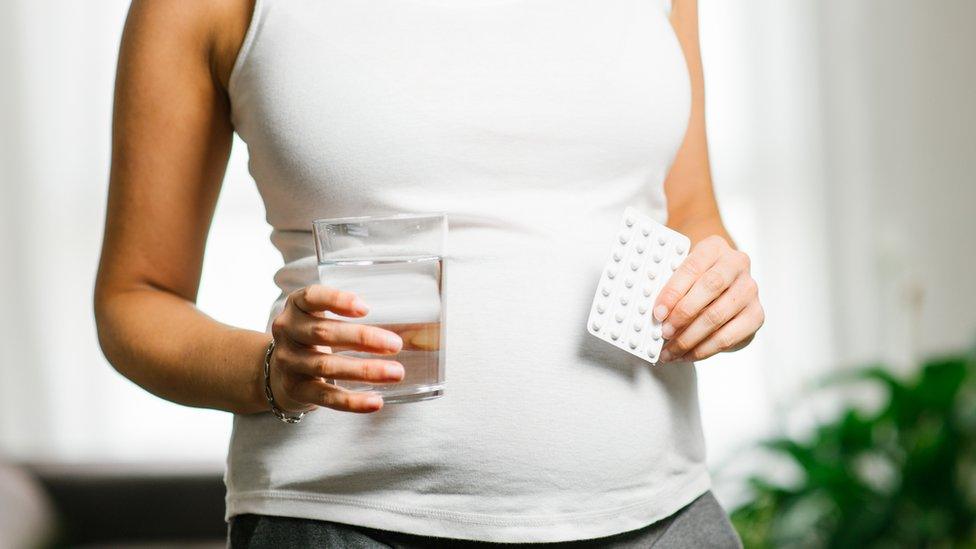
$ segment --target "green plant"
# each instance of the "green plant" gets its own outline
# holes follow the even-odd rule
[[[781,438],[765,442],[762,446],[798,466],[800,480],[786,487],[759,475],[748,479],[753,499],[732,511],[732,520],[747,547],[869,548],[874,547],[976,547],[976,351],[928,361],[912,379],[898,379],[882,367],[865,368],[831,378],[830,384],[862,381],[882,387],[886,400],[877,410],[869,413],[848,405],[833,422],[820,425],[804,441]]]

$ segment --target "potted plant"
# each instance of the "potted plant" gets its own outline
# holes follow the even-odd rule
[[[822,424],[802,440],[779,438],[762,443],[765,448],[793,462],[799,469],[799,481],[785,485],[760,474],[748,479],[752,499],[732,511],[732,520],[747,547],[822,547],[826,548],[911,547],[976,547],[976,351],[929,360],[911,379],[900,379],[882,367],[865,367],[831,379],[829,385],[858,381],[873,384],[883,389],[884,403],[877,409],[869,412],[847,405],[834,421]]]

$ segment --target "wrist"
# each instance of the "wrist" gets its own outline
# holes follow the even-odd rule
[[[278,419],[283,422],[291,424],[299,423],[310,409],[304,408],[292,412],[290,407],[281,404],[275,397],[272,385],[272,360],[276,345],[276,341],[272,338],[269,343],[265,353],[263,364],[264,393],[272,414]],[[284,396],[280,391],[279,395]]]
[[[680,219],[669,219],[668,226],[681,233],[689,237],[693,245],[711,236],[718,236],[724,239],[733,249],[737,247],[725,227],[719,215],[715,212],[714,214],[704,214],[696,216],[685,217]]]
[[[238,403],[233,412],[239,414],[250,414],[268,412],[270,408],[265,394],[264,361],[268,346],[271,340],[269,335],[258,332],[248,332],[246,341],[239,348],[244,349],[242,370],[245,374],[244,378],[238,381],[242,393],[238,398]]]

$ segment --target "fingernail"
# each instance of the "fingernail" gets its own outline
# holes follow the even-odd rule
[[[675,329],[671,323],[665,322],[662,326],[662,335],[664,339],[670,339],[674,335]]]
[[[351,307],[356,313],[361,314],[365,314],[369,312],[369,308],[359,297],[355,297],[351,303]]]
[[[384,342],[389,349],[394,350],[399,350],[402,346],[402,339],[398,335],[391,333],[384,335]]]
[[[663,305],[659,305],[654,308],[654,315],[657,320],[662,321],[667,317],[668,311],[667,307]]]
[[[381,396],[376,395],[372,395],[366,398],[366,404],[371,407],[379,407],[383,405],[383,400]]]
[[[403,366],[398,364],[391,364],[384,367],[384,372],[386,377],[391,378],[399,379],[403,377],[405,372]]]
[[[663,350],[660,356],[660,362],[669,362],[673,357],[672,353],[668,350]]]

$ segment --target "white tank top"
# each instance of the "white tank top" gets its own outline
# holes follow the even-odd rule
[[[674,512],[709,489],[693,365],[653,367],[586,334],[585,318],[619,218],[629,204],[662,221],[666,214],[663,181],[686,132],[691,100],[687,66],[668,18],[669,0],[260,0],[229,82],[234,127],[249,147],[251,172],[259,188],[284,264],[275,279],[284,294],[317,281],[310,223],[317,218],[443,211],[448,212],[446,396],[426,402],[388,406],[373,415],[318,409],[297,425],[282,424],[269,413],[236,417],[226,472],[228,515],[255,513],[328,520],[416,534],[505,542],[547,542],[600,537],[643,527]],[[283,297],[272,306],[272,319],[281,309]]]

